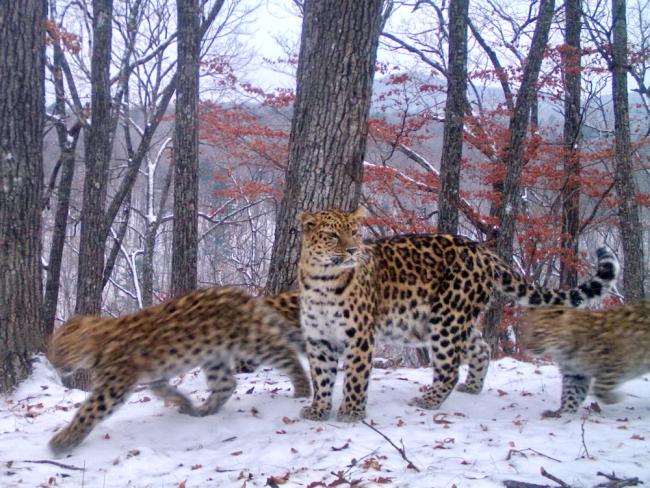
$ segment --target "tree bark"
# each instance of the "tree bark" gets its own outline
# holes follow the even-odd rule
[[[81,218],[75,314],[99,315],[101,311],[103,283],[105,244],[105,235],[104,208],[107,192],[109,163],[111,158],[112,146],[111,131],[112,127],[110,81],[110,72],[112,37],[112,0],[93,0],[93,39],[91,61],[91,120],[85,143],[85,172]],[[67,387],[90,390],[91,381],[90,372],[81,370],[62,381]]]
[[[442,154],[440,166],[440,187],[438,229],[442,232],[454,234],[458,232],[460,197],[460,168],[463,144],[464,117],[466,108],[467,67],[467,24],[469,0],[450,0],[449,9],[449,39],[447,92],[443,138]]]
[[[31,372],[31,355],[44,349],[44,332],[42,316],[41,236],[41,217],[43,185],[43,166],[42,162],[44,115],[45,20],[46,5],[44,0],[25,0],[21,2],[0,2],[0,392],[6,392]]]
[[[638,300],[644,297],[644,270],[642,228],[640,223],[631,147],[627,79],[628,70],[627,41],[626,0],[612,0],[613,23],[612,28],[612,58],[611,62],[615,133],[615,186],[618,196],[619,207],[618,212],[624,262],[623,283],[625,299],[631,301]]]
[[[501,193],[501,202],[491,211],[498,217],[499,229],[496,240],[496,253],[507,262],[512,261],[514,232],[520,200],[520,183],[524,160],[525,144],[531,107],[536,95],[538,78],[546,47],[554,11],[554,0],[541,0],[539,10],[538,18],[529,53],[526,61],[521,84],[509,125],[510,140],[502,159],[506,169],[505,179],[502,184],[497,185]],[[494,305],[487,311],[484,334],[491,347],[493,356],[497,353],[499,324],[501,319],[503,302],[497,299]]]
[[[560,266],[560,286],[567,288],[574,287],[578,284],[578,275],[576,266],[578,255],[578,243],[580,223],[579,205],[580,201],[580,175],[581,113],[581,22],[582,0],[565,0],[565,45],[562,54],[564,97],[563,160],[565,180],[561,191],[562,207],[562,228],[561,247],[563,251]]]
[[[176,112],[174,139],[174,190],[173,209],[174,207],[171,280],[171,296],[182,294],[195,289],[197,285],[198,219],[198,117],[200,37],[199,33],[200,21],[198,0],[177,1],[178,25],[178,50]]]
[[[350,210],[358,206],[361,188],[367,133],[367,120],[370,106],[378,40],[382,24],[382,0],[305,0],[300,53],[297,71],[297,89],[289,145],[289,158],[283,198],[280,204],[267,286],[267,291],[273,294],[296,286],[296,264],[299,253],[299,233],[297,215],[300,210],[314,211],[331,208]]]
[[[101,311],[102,295],[102,280],[104,269],[105,238],[104,233],[104,207],[106,199],[109,163],[111,158],[111,108],[110,73],[112,34],[112,0],[93,0],[93,38],[91,62],[91,121],[85,144],[85,165],[86,169],[83,192],[83,200],[81,216],[77,287],[75,313],[80,314],[98,315]]]

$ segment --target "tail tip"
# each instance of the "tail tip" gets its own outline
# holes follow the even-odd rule
[[[615,280],[618,274],[619,268],[619,264],[617,259],[610,249],[605,246],[601,246],[596,251],[599,267],[599,272],[598,274],[601,278],[609,280]],[[604,273],[607,276],[600,276]]]

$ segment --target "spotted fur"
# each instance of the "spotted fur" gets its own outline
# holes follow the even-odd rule
[[[69,451],[80,443],[99,422],[123,403],[130,389],[137,383],[147,384],[156,395],[177,405],[181,413],[197,416],[213,414],[228,400],[237,385],[232,370],[232,360],[252,358],[258,363],[267,363],[285,372],[292,380],[296,398],[309,395],[309,381],[300,363],[294,346],[287,337],[285,320],[264,299],[254,298],[245,291],[234,288],[212,288],[193,292],[185,296],[117,318],[76,316],[54,332],[48,351],[48,359],[61,373],[68,374],[78,369],[90,369],[93,374],[93,389],[86,401],[80,407],[71,423],[53,437],[50,442],[51,450],[57,454]],[[211,394],[201,406],[195,407],[189,399],[168,383],[169,379],[196,366],[202,367]]]
[[[375,341],[380,340],[431,347],[435,379],[432,386],[422,397],[412,400],[415,405],[429,409],[437,408],[448,396],[458,381],[458,368],[464,355],[480,364],[472,370],[478,373],[469,379],[465,390],[480,391],[488,362],[487,354],[479,353],[473,358],[468,345],[470,338],[478,345],[485,345],[474,327],[477,317],[488,305],[497,290],[526,307],[556,304],[579,306],[597,299],[607,292],[618,274],[618,264],[613,255],[604,249],[599,250],[598,273],[590,280],[574,289],[563,291],[541,288],[528,282],[489,249],[460,237],[442,234],[403,235],[362,243],[359,234],[361,211],[345,212],[331,210],[314,213],[304,213],[301,217],[303,232],[299,269],[301,320],[311,372],[313,392],[312,403],[301,411],[305,418],[319,420],[328,419],[332,406],[332,394],[339,357],[343,356],[345,373],[343,401],[338,412],[338,419],[353,422],[365,416],[368,381]]]
[[[605,310],[580,310],[555,307],[526,311],[523,320],[524,324],[523,345],[533,354],[539,356],[549,355],[558,365],[562,374],[561,406],[557,411],[545,411],[543,416],[558,416],[563,413],[575,413],[584,401],[591,385],[596,398],[606,404],[617,402],[620,398],[615,389],[622,383],[650,371],[650,300],[628,304]]]

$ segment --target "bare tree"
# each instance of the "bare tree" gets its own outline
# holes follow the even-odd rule
[[[44,330],[42,316],[41,235],[41,218],[43,183],[43,161],[42,156],[44,117],[45,19],[45,0],[26,0],[22,2],[0,2],[0,276],[0,392],[7,391],[31,372],[31,356],[44,348]]]
[[[509,124],[510,142],[501,157],[506,170],[504,181],[497,184],[496,188],[502,195],[499,203],[493,206],[490,213],[498,217],[499,229],[496,240],[496,253],[507,262],[511,261],[513,254],[513,244],[515,225],[520,202],[520,182],[524,159],[524,153],[531,108],[536,97],[537,83],[554,13],[554,0],[540,0],[539,12],[530,50],[524,68],[522,80]],[[498,344],[498,327],[501,319],[502,303],[497,303],[486,313],[485,332],[486,339],[490,344],[494,354]]]
[[[174,139],[174,208],[172,265],[170,290],[174,296],[194,290],[197,285],[198,221],[198,119],[200,42],[199,31],[200,21],[198,0],[177,1],[178,45],[176,112]]]
[[[644,297],[644,267],[642,237],[642,228],[640,224],[638,204],[636,198],[635,172],[633,166],[633,155],[630,137],[630,126],[627,76],[630,69],[628,59],[626,0],[612,0],[612,39],[610,69],[612,73],[612,89],[614,109],[615,137],[615,187],[618,195],[619,209],[619,224],[625,265],[623,276],[624,293],[627,300],[638,300]]]
[[[66,100],[64,72],[69,70],[63,51],[61,37],[56,30],[57,26],[51,23],[48,32],[54,50],[52,62],[48,67],[52,75],[55,90],[55,101],[52,119],[56,130],[60,154],[59,159],[52,173],[49,186],[46,190],[46,198],[44,203],[46,207],[50,205],[50,198],[56,186],[56,203],[55,218],[47,266],[43,308],[44,323],[47,336],[51,333],[54,327],[59,295],[61,271],[66,234],[68,216],[70,205],[72,185],[75,169],[77,144],[81,133],[82,123],[78,117],[70,117],[74,122],[70,125]],[[51,3],[50,8],[50,13],[56,15],[56,3]],[[58,176],[58,185],[55,184]]]
[[[573,287],[577,285],[578,279],[576,264],[578,255],[578,242],[580,227],[580,149],[582,126],[581,93],[581,22],[582,0],[565,0],[565,44],[562,53],[564,94],[563,161],[565,180],[561,193],[562,197],[562,228],[561,247],[564,251],[560,266],[560,285],[564,287]]]
[[[280,204],[267,286],[269,292],[277,292],[294,286],[299,245],[297,215],[300,210],[317,210],[329,208],[353,209],[359,204],[367,131],[367,120],[370,104],[378,40],[383,25],[382,0],[307,0],[303,3],[304,9],[300,53],[297,74],[297,87],[289,146],[289,160],[283,198]]]
[[[101,310],[102,282],[104,271],[104,206],[106,198],[109,163],[111,158],[111,127],[112,123],[110,79],[113,4],[112,0],[93,0],[92,30],[93,34],[90,87],[91,91],[91,120],[85,146],[85,172],[79,253],[76,314],[99,314]]]
[[[454,234],[458,232],[460,197],[460,167],[463,145],[464,118],[466,110],[467,69],[467,24],[469,4],[469,0],[450,0],[449,7],[449,29],[447,93],[443,139],[443,149],[440,166],[440,189],[438,227],[440,231]]]

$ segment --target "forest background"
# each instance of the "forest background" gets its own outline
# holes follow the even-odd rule
[[[368,209],[365,231],[369,239],[401,232],[454,232],[490,245],[531,280],[547,286],[571,286],[593,269],[595,248],[604,243],[616,251],[624,266],[618,300],[641,299],[646,288],[649,185],[650,90],[647,86],[650,51],[649,0],[519,1],[374,1],[355,11],[364,2],[217,0],[170,2],[162,0],[29,1],[21,14],[5,3],[0,9],[0,90],[2,185],[0,213],[3,279],[0,290],[2,389],[9,388],[29,372],[31,357],[54,327],[76,313],[121,315],[196,287],[236,285],[258,294],[294,287],[297,211],[362,205]],[[496,306],[486,315],[485,333],[496,354],[520,354],[516,312]],[[383,354],[413,365],[426,361],[426,352],[385,350]],[[42,103],[15,103],[30,92],[29,80]],[[31,49],[14,49],[26,39]],[[23,119],[29,130],[14,130]]]

